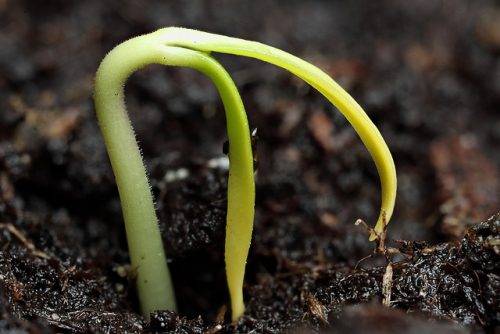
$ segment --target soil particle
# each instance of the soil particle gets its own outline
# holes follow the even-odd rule
[[[150,326],[153,331],[184,330],[189,333],[199,333],[210,329],[222,333],[255,331],[265,333],[288,331],[294,329],[298,332],[322,331],[330,333],[340,333],[349,328],[357,333],[368,329],[382,333],[395,333],[406,328],[410,330],[425,330],[430,333],[467,333],[466,329],[455,324],[444,322],[426,322],[424,314],[445,320],[450,319],[473,325],[494,328],[498,325],[497,312],[500,308],[494,294],[500,283],[497,273],[499,260],[491,241],[499,239],[500,216],[498,215],[469,229],[461,242],[447,243],[431,247],[421,243],[401,244],[400,251],[411,255],[404,260],[393,263],[392,300],[388,308],[380,306],[377,301],[383,298],[383,276],[387,271],[386,266],[354,271],[348,268],[332,267],[315,271],[298,271],[294,273],[261,276],[257,283],[249,287],[246,314],[235,324],[224,323],[221,327],[199,319],[188,320],[170,312],[162,312],[153,316]],[[393,308],[398,308],[420,316],[416,318]],[[351,308],[350,304],[360,304]],[[352,321],[359,316],[359,321]],[[484,258],[478,259],[480,253]]]
[[[173,170],[165,170],[163,179],[155,183],[154,189],[159,193],[157,207],[160,213],[159,219],[162,223],[164,240],[169,254],[173,256],[186,255],[190,252],[195,252],[210,245],[219,245],[223,243],[226,213],[227,197],[227,170],[216,168],[208,168],[202,165],[180,168]],[[159,165],[154,173],[162,174]]]
[[[153,333],[162,333],[183,334],[187,333],[192,334],[200,334],[207,333],[206,328],[201,318],[190,320],[186,319],[185,317],[181,317],[174,312],[164,311],[155,313],[151,316],[151,320],[147,329]]]
[[[0,269],[2,273],[0,283],[5,294],[4,302],[9,306],[9,311],[15,318],[30,319],[39,319],[56,328],[80,332],[96,331],[94,332],[129,331],[138,332],[142,327],[142,321],[136,314],[116,310],[123,309],[123,304],[114,289],[103,275],[88,269],[76,259],[63,261],[59,258],[41,259],[30,254],[24,248],[12,244],[0,253]],[[2,242],[5,246],[5,233],[3,233]]]
[[[3,292],[13,315],[27,319],[42,319],[53,326],[74,331],[93,331],[108,332],[112,328],[130,332],[139,332],[144,325],[152,332],[199,333],[214,329],[221,333],[258,331],[263,332],[273,332],[302,327],[321,329],[343,323],[339,318],[343,305],[365,302],[383,297],[382,282],[386,268],[382,267],[352,272],[347,268],[331,267],[314,271],[302,270],[295,273],[262,276],[255,285],[249,287],[247,313],[235,324],[213,324],[199,318],[189,320],[171,312],[161,312],[153,315],[150,324],[145,324],[132,313],[116,313],[116,307],[123,307],[126,295],[121,296],[98,271],[86,269],[86,264],[78,260],[61,260],[53,255],[50,259],[34,258],[19,240],[11,239],[0,255]],[[495,242],[499,239],[500,220],[497,216],[468,230],[463,240],[459,243],[442,244],[432,247],[416,243],[403,245],[400,250],[412,255],[409,259],[394,263],[391,306],[408,310],[429,313],[439,318],[456,319],[469,324],[481,324],[491,328],[497,324],[496,311],[499,305],[495,298],[495,292],[500,283],[497,275],[498,267],[498,250]],[[52,245],[52,252],[61,256],[64,251]],[[4,232],[3,236],[9,239],[9,233]],[[403,317],[403,325],[410,320]]]
[[[486,240],[497,240],[499,236],[500,216],[496,215],[485,222],[474,226],[467,231],[466,235],[460,243],[443,244],[431,247],[414,247],[411,263],[404,262],[394,265],[393,294],[393,301],[392,305],[410,310],[418,309],[438,317],[458,319],[462,322],[470,324],[475,323],[492,326],[498,325],[497,313],[499,304],[491,299],[492,290],[496,289],[500,283],[497,273],[499,258],[491,244]],[[479,255],[482,261],[477,263]],[[410,302],[413,306],[406,304]]]

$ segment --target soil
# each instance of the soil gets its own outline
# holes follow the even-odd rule
[[[148,332],[181,333],[367,333],[492,333],[499,329],[500,253],[500,151],[500,9],[494,1],[383,1],[371,2],[289,1],[281,4],[264,0],[203,2],[129,1],[42,1],[0,0],[0,316],[0,332],[54,333],[59,332],[131,333]],[[379,187],[376,170],[362,144],[344,118],[316,92],[284,72],[253,60],[216,55],[234,76],[246,106],[251,127],[258,129],[257,195],[255,229],[245,278],[246,314],[236,323],[229,322],[223,256],[227,171],[224,152],[225,122],[219,99],[209,80],[191,71],[152,66],[133,75],[126,88],[128,105],[150,175],[179,306],[178,313],[159,311],[147,322],[139,313],[129,261],[117,191],[92,106],[92,81],[96,68],[107,51],[129,37],[174,24],[265,42],[306,58],[328,72],[356,98],[380,128],[393,153],[397,165],[399,186],[396,211],[389,228],[385,255],[374,252],[375,245],[368,242],[366,229],[354,223],[359,217],[369,224],[376,220],[379,202]]]

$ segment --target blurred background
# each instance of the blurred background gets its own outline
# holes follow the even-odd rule
[[[112,174],[94,114],[92,99],[93,75],[105,54],[123,40],[167,26],[182,26],[259,41],[284,49],[315,64],[333,77],[357,100],[380,129],[393,154],[396,163],[399,185],[396,211],[389,229],[390,238],[440,242],[460,239],[467,224],[482,221],[499,210],[500,180],[500,9],[495,1],[203,1],[40,1],[0,0],[0,177],[13,188],[11,196],[26,215],[52,225],[62,240],[69,240],[75,249],[88,249],[89,257],[126,257],[119,204]],[[316,259],[354,264],[371,250],[364,231],[352,224],[358,217],[373,225],[379,211],[379,186],[375,168],[362,144],[341,114],[314,90],[281,69],[250,59],[214,54],[231,73],[243,97],[251,127],[258,129],[257,152],[258,158],[256,224],[250,267],[259,272],[279,272],[281,258],[293,261]],[[150,172],[167,248],[173,259],[193,259],[208,247],[222,244],[225,212],[225,170],[204,170],[206,162],[224,158],[225,122],[219,99],[209,80],[190,70],[151,66],[133,75],[126,87],[128,107]],[[191,313],[201,310],[215,312],[215,306],[201,303]],[[188,271],[181,260],[174,271]],[[211,282],[213,277],[198,276],[199,281]],[[215,251],[211,254],[221,262],[221,252]],[[212,293],[223,291],[223,282]],[[110,251],[114,244],[120,251]]]

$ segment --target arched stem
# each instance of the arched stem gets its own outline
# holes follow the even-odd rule
[[[301,59],[279,49],[261,43],[188,29],[172,27],[161,29],[155,32],[165,44],[179,46],[201,51],[226,53],[254,58],[270,63],[288,70],[308,83],[328,99],[346,117],[360,137],[375,162],[381,182],[381,190],[382,196],[380,214],[374,229],[376,233],[381,234],[392,215],[395,203],[397,184],[396,172],[394,162],[388,147],[377,128],[357,102],[327,74],[315,66]],[[369,240],[374,240],[377,236],[372,233]]]
[[[248,123],[242,102],[234,83],[223,67],[208,54],[183,48],[162,45],[155,34],[148,34],[131,39],[114,48],[103,60],[96,74],[94,95],[96,111],[118,187],[126,229],[129,249],[132,265],[137,274],[137,286],[142,312],[148,318],[151,311],[167,309],[175,311],[175,299],[153,202],[152,194],[139,148],[126,109],[124,97],[124,86],[127,79],[133,72],[150,64],[160,64],[193,68],[207,75],[215,84],[221,96],[226,112],[227,131],[230,144],[230,166],[228,190],[228,232],[232,233],[230,227],[237,223],[247,230],[250,236],[253,224],[255,192],[254,187],[253,163]],[[250,241],[235,235],[233,242],[242,242],[238,256],[246,258]],[[233,288],[231,296],[235,295],[233,309],[242,314],[244,308],[242,298]]]

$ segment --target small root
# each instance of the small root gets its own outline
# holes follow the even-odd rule
[[[375,242],[376,240],[377,245],[374,251],[374,254],[383,254],[387,258],[391,255],[400,254],[400,251],[398,249],[386,246],[387,236],[387,223],[385,217],[385,213],[382,214],[384,226],[383,230],[380,234],[374,229],[361,219],[357,219],[355,223],[356,226],[362,226],[366,231],[370,235],[375,235],[376,237]],[[359,261],[361,262],[367,259],[367,257]]]

